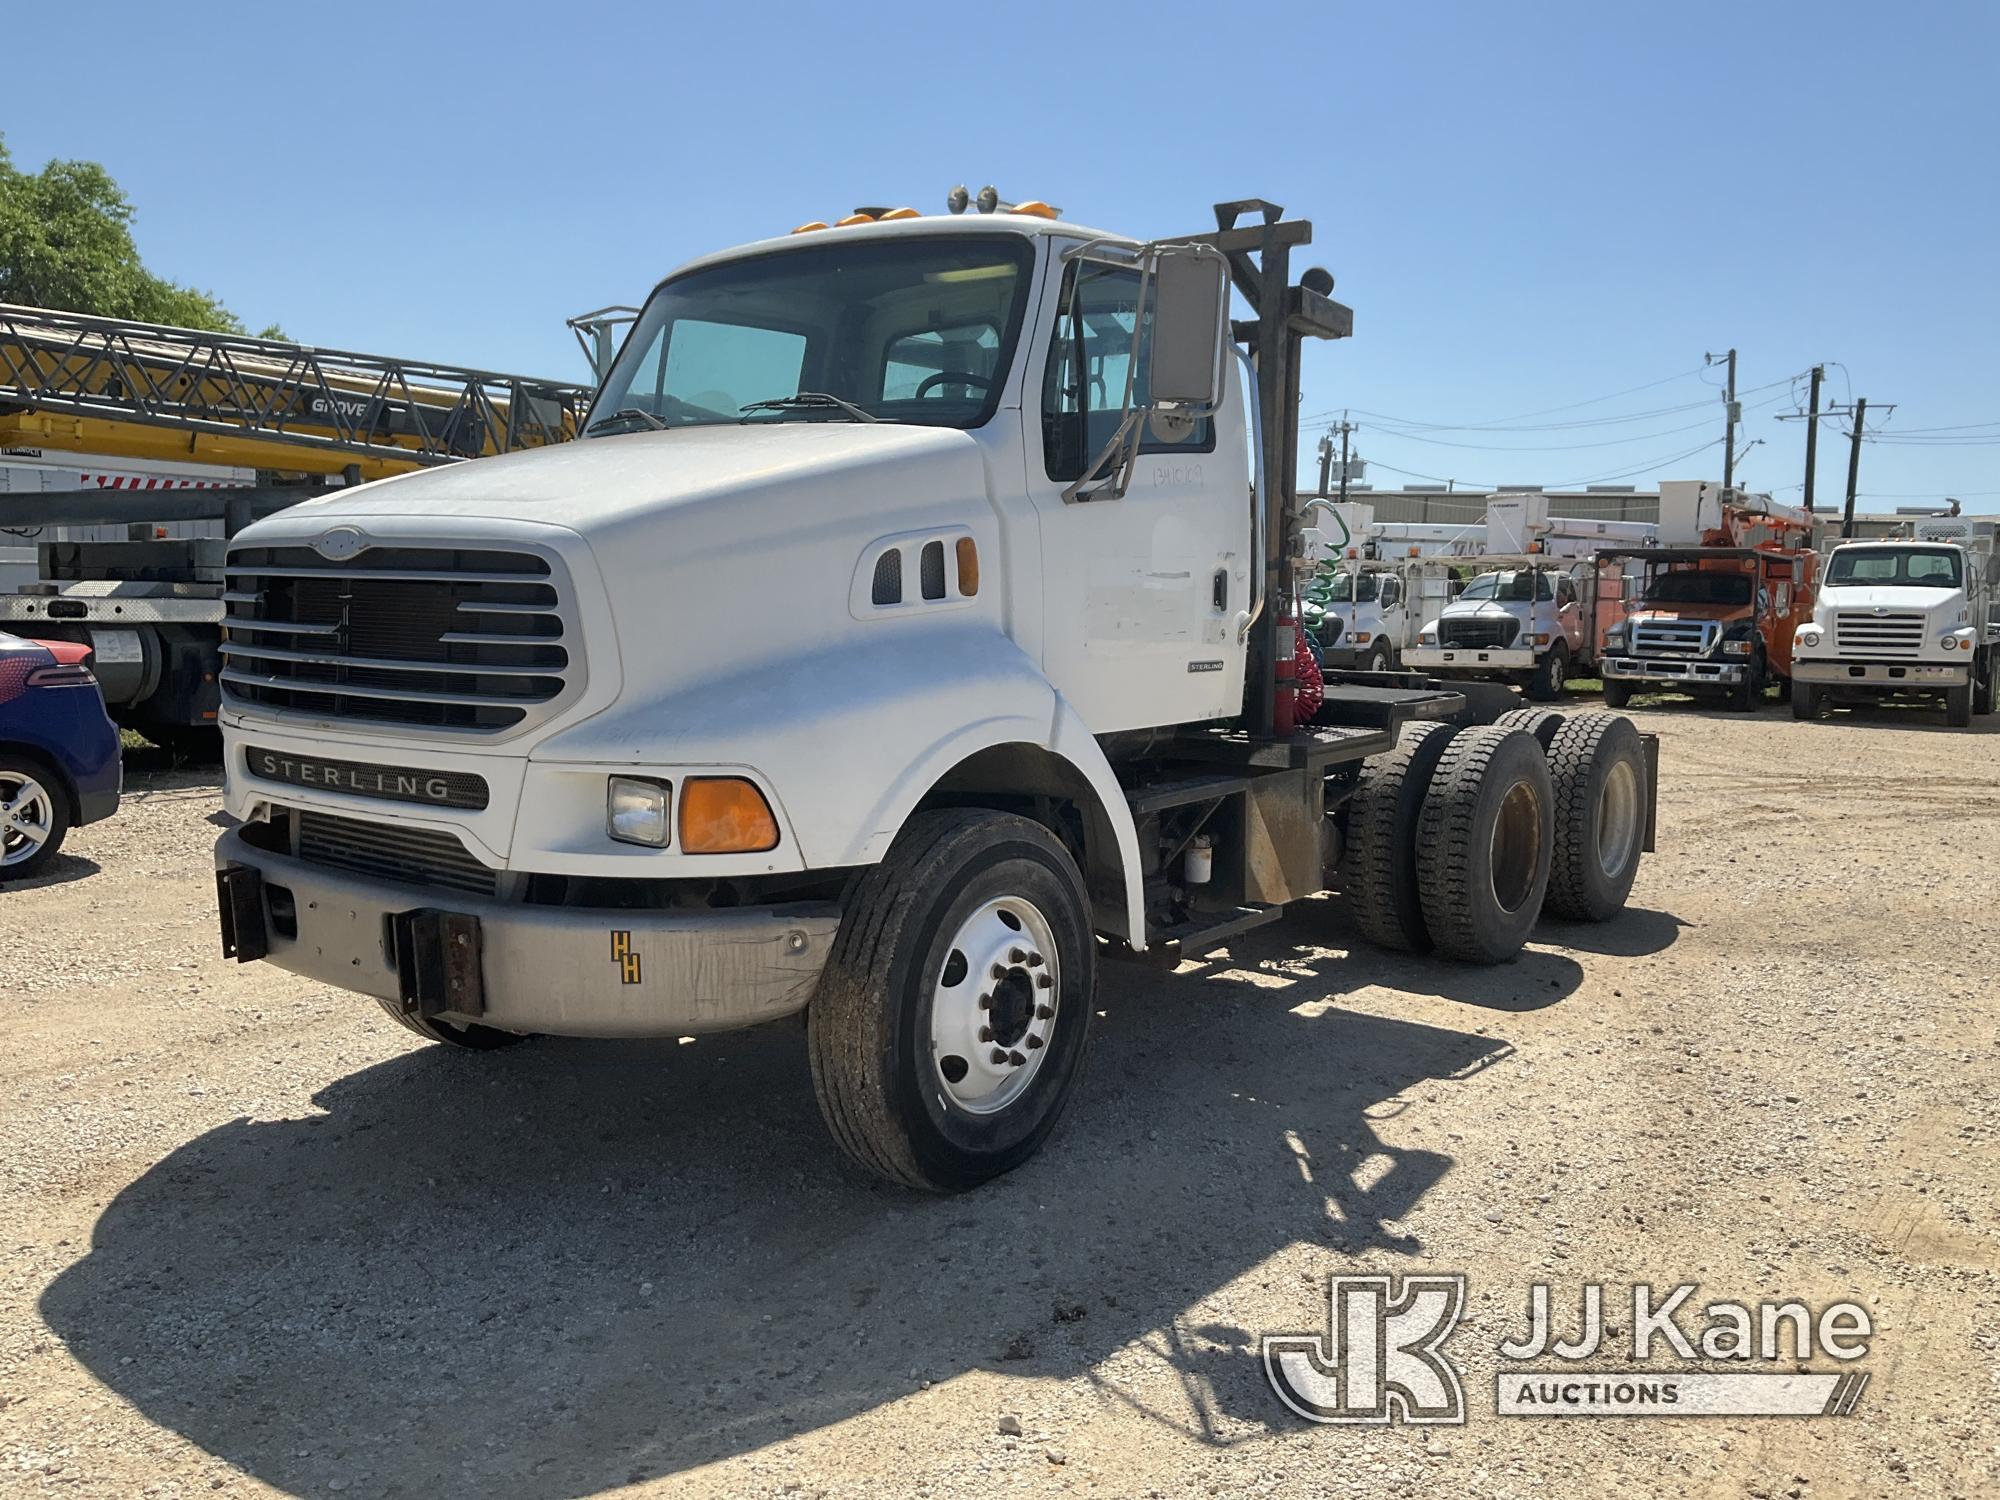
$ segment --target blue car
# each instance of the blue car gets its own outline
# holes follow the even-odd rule
[[[0,882],[35,875],[57,854],[70,827],[106,818],[117,810],[122,784],[121,743],[88,665],[90,648],[65,642],[31,642],[0,631]]]

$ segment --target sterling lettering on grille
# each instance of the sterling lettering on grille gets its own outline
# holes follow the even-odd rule
[[[483,809],[488,803],[487,789],[482,779],[465,773],[446,773],[288,754],[254,746],[245,748],[246,763],[253,776],[297,786],[316,787],[363,796],[473,810]]]

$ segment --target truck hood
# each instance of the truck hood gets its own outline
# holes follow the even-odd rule
[[[1839,585],[1822,587],[1817,598],[1824,607],[1845,610],[1881,608],[1889,611],[1930,613],[1943,611],[1957,614],[1964,609],[1964,596],[1962,590],[1901,585]]]
[[[286,521],[379,516],[500,517],[544,522],[585,532],[640,512],[736,496],[745,490],[807,485],[824,492],[838,492],[837,477],[850,471],[905,466],[935,468],[975,459],[977,444],[969,433],[956,429],[905,425],[812,421],[697,427],[581,439],[559,445],[416,471],[307,501],[282,513]]]
[[[1525,620],[1529,606],[1527,601],[1514,601],[1506,603],[1492,600],[1459,600],[1446,605],[1440,613],[1440,618],[1458,619],[1484,616],[1496,618]]]

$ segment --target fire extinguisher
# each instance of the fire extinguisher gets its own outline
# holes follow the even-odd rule
[[[1294,734],[1297,726],[1297,671],[1296,654],[1299,635],[1296,603],[1288,599],[1281,604],[1276,623],[1274,649],[1274,701],[1273,724],[1275,734],[1282,738]]]

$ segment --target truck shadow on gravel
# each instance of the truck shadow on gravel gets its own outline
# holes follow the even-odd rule
[[[1422,1247],[1397,1226],[1453,1165],[1447,1154],[1385,1148],[1374,1124],[1508,1057],[1503,1039],[1339,1009],[1342,988],[1407,982],[1370,955],[1308,959],[1270,933],[1227,965],[1173,977],[1108,965],[1092,1074],[1072,1121],[1036,1162],[968,1197],[928,1200],[860,1178],[838,1158],[818,1119],[796,1024],[680,1046],[542,1041],[483,1057],[420,1049],[331,1083],[308,1118],[234,1121],[187,1143],[126,1188],[100,1215],[89,1252],[43,1292],[46,1321],[99,1379],[152,1420],[275,1487],[298,1494],[579,1497],[741,1453],[881,1407],[967,1370],[1090,1379],[1103,1394],[1199,1441],[1226,1445],[1286,1421],[1256,1361],[1257,1333],[1188,1310],[1293,1243],[1324,1246],[1323,1270],[1362,1247],[1413,1255]],[[922,1398],[968,1457],[991,1446],[1001,1406],[948,1388]],[[1113,1355],[1138,1344],[1166,1365],[1171,1411]],[[1538,998],[1557,969],[1513,972]],[[1311,1325],[1315,1290],[1299,1285],[1298,1324]]]

